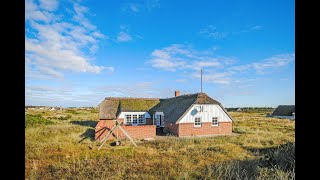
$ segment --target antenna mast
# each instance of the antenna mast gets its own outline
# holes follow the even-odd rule
[[[202,93],[202,68],[201,70],[201,95]]]

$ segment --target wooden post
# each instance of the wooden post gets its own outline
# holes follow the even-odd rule
[[[136,147],[137,145],[136,144],[129,134],[120,126],[118,126],[119,128],[128,138]]]
[[[137,146],[136,144],[130,135],[122,128],[120,123],[116,120],[114,120],[115,122],[115,126],[113,126],[113,127],[109,132],[100,142],[102,142],[102,143],[98,149],[99,151],[102,147],[105,143],[106,143],[107,139],[113,132],[113,131],[117,129],[118,130],[117,128],[119,128],[132,143],[136,146]],[[118,136],[117,139],[118,141]]]

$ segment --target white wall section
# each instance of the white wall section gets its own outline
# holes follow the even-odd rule
[[[199,104],[194,104],[188,111],[180,120],[178,123],[194,123],[194,118],[197,117],[201,117],[201,122],[212,122],[212,118],[214,117],[218,117],[218,122],[228,122],[232,121],[230,118],[219,105],[213,104],[205,104],[207,105]]]

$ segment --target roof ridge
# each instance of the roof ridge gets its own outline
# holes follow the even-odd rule
[[[177,98],[185,96],[191,96],[199,94],[200,93],[196,93],[192,94],[185,94],[173,97],[165,98],[160,98],[164,100]]]

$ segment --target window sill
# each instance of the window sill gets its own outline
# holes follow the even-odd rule
[[[194,128],[201,128],[203,126],[199,125],[201,126],[194,126]]]
[[[145,125],[147,124],[123,124],[126,126],[136,126]]]

